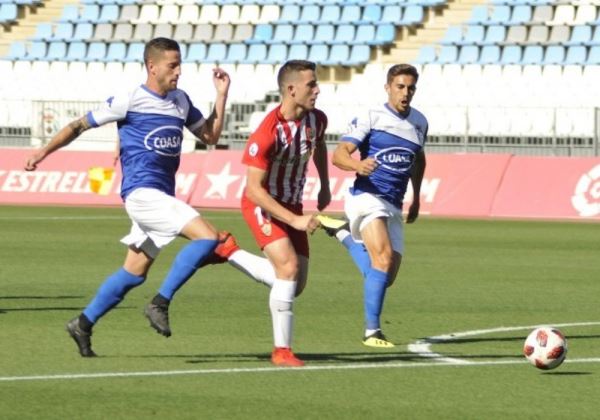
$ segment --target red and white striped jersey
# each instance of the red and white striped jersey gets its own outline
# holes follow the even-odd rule
[[[284,119],[278,106],[267,114],[254,133],[249,137],[242,160],[244,164],[267,171],[264,187],[272,197],[283,203],[293,205],[302,203],[303,190],[305,183],[308,164],[316,144],[316,142],[324,142],[324,134],[327,124],[327,117],[323,112],[317,109],[307,112],[303,118],[289,121]]]

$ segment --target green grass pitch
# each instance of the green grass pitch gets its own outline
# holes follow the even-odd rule
[[[532,419],[597,418],[600,365],[600,223],[438,219],[423,217],[415,224],[405,226],[406,254],[396,283],[388,292],[382,320],[385,333],[398,345],[387,351],[362,346],[362,281],[343,246],[319,231],[311,237],[311,264],[308,287],[296,303],[294,351],[308,363],[306,369],[276,369],[268,363],[272,342],[267,290],[226,264],[202,269],[180,290],[171,306],[172,337],[166,339],[152,331],[142,313],[145,303],[153,296],[183,240],[177,240],[159,256],[145,284],[131,291],[124,301],[97,324],[93,338],[94,350],[102,357],[82,360],[63,326],[87,304],[104,278],[120,266],[126,249],[118,242],[130,225],[123,209],[101,208],[53,208],[0,206],[0,417],[4,419],[104,419],[155,418],[184,419],[468,419],[521,418]],[[567,361],[555,371],[542,372],[527,364],[520,351],[529,325],[560,324],[569,342]],[[204,216],[220,228],[232,231],[246,250],[258,251],[238,212],[203,212]],[[432,344],[429,348],[438,358],[416,353],[413,346],[418,340],[458,332],[453,340]]]

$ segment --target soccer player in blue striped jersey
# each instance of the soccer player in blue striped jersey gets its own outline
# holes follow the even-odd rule
[[[366,111],[352,120],[349,130],[341,139],[333,155],[333,164],[343,170],[355,172],[357,178],[345,197],[345,212],[349,222],[346,229],[339,226],[333,229],[328,219],[321,219],[321,224],[330,234],[334,234],[349,251],[364,278],[364,300],[365,324],[364,344],[373,347],[394,347],[381,331],[380,320],[386,289],[392,285],[399,269],[404,249],[402,209],[403,199],[410,180],[414,196],[405,222],[412,223],[418,218],[420,204],[419,196],[426,163],[424,149],[428,128],[428,122],[422,113],[410,106],[419,76],[415,67],[405,64],[391,66],[388,72],[385,87],[388,97],[387,103]],[[359,151],[359,160],[352,156],[355,150]]]
[[[123,266],[105,280],[92,300],[79,316],[68,322],[67,331],[76,343],[82,357],[96,356],[91,347],[92,328],[99,319],[122,300],[129,290],[143,283],[151,266],[162,248],[179,236],[191,240],[178,253],[156,296],[146,307],[145,314],[153,328],[166,337],[172,335],[168,319],[169,304],[175,293],[196,271],[213,252],[218,242],[218,231],[192,207],[175,197],[175,175],[179,166],[184,126],[202,142],[209,145],[217,144],[223,127],[226,101],[230,83],[229,74],[218,68],[214,69],[212,78],[216,91],[214,110],[207,118],[195,107],[185,92],[177,88],[181,70],[181,54],[178,42],[165,38],[156,38],[145,44],[144,59],[147,75],[146,83],[126,92],[117,93],[100,108],[72,122],[60,130],[49,143],[34,153],[26,162],[25,169],[32,170],[51,153],[70,143],[86,130],[112,122],[117,122],[120,145],[120,158],[123,175],[121,195],[132,224],[130,233],[121,240],[128,248]]]

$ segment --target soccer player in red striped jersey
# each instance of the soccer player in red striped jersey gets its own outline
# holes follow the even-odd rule
[[[311,157],[317,169],[320,180],[320,191],[318,197],[318,209],[322,210],[330,203],[331,197],[328,178],[327,150],[324,137],[327,121],[326,115],[314,107],[319,92],[314,63],[302,60],[290,60],[282,66],[278,74],[278,84],[281,95],[281,104],[267,114],[262,122],[248,140],[243,157],[243,163],[247,165],[247,183],[242,199],[242,213],[257,242],[273,267],[275,276],[271,289],[269,303],[272,317],[274,340],[274,348],[271,359],[274,364],[281,366],[304,366],[303,362],[291,352],[293,321],[292,302],[303,290],[307,281],[309,250],[307,233],[311,233],[320,225],[314,215],[304,215],[302,205],[303,190],[309,163]]]

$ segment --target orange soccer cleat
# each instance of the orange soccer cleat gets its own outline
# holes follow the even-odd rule
[[[276,347],[273,351],[271,356],[271,360],[274,365],[284,367],[301,367],[305,365],[305,363],[294,355],[290,348],[284,347]]]
[[[229,257],[236,251],[240,249],[233,235],[226,231],[220,231],[218,234],[218,241],[219,243],[212,254],[204,261],[202,265],[217,264],[221,264],[227,262]]]

